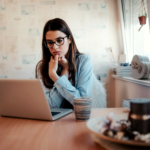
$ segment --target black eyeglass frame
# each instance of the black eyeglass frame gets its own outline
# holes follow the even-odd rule
[[[47,44],[47,42],[45,41],[43,42],[47,48],[52,48],[54,46],[54,42],[57,46],[62,46],[64,43],[64,39],[69,36],[64,36],[66,37],[62,37],[58,39],[63,39],[63,44],[59,45],[55,42],[57,41],[53,42],[51,43],[53,43],[52,47],[48,47]]]

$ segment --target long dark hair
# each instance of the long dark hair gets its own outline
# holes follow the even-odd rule
[[[44,84],[47,88],[52,88],[54,83],[50,78],[48,74],[48,66],[50,59],[50,58],[52,55],[49,50],[44,44],[45,40],[46,42],[46,37],[45,37],[47,32],[50,31],[54,31],[58,30],[62,32],[67,35],[67,39],[68,38],[70,37],[71,41],[68,51],[66,55],[66,59],[68,60],[69,68],[69,80],[73,83],[71,84],[75,85],[75,81],[76,65],[76,57],[81,54],[78,50],[74,39],[71,31],[69,27],[66,22],[61,19],[57,18],[50,20],[45,24],[43,31],[42,46],[42,60],[37,63],[36,68],[36,78],[38,78],[38,74],[40,73],[42,80]],[[61,73],[61,66],[58,66],[57,74],[60,75]]]

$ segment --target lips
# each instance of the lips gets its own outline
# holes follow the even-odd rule
[[[58,52],[53,52],[54,55],[59,55],[60,53],[60,51],[56,51]]]

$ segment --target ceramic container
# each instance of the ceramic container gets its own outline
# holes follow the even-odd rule
[[[130,107],[131,109],[129,115],[129,119],[131,123],[131,130],[133,131],[137,131],[143,134],[145,134],[149,132],[150,132],[150,99],[140,98],[136,98],[138,99],[134,99],[130,100]]]
[[[74,110],[76,118],[76,120],[84,121],[89,119],[90,118],[91,110],[92,103],[92,99],[88,97],[78,97],[80,98],[75,98],[74,101]]]

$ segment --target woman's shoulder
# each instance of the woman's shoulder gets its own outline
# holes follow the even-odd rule
[[[89,55],[85,54],[82,54],[78,56],[77,60],[80,61],[86,61],[91,60],[91,57]]]
[[[80,55],[79,55],[76,61],[77,69],[80,65],[80,67],[83,66],[92,66],[92,60],[90,56],[86,54],[82,54]]]

